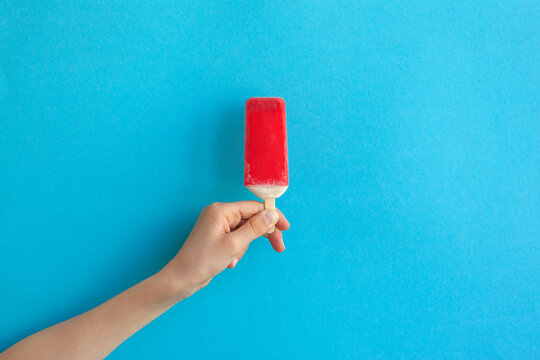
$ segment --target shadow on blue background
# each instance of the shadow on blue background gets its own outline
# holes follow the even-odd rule
[[[243,106],[251,96],[281,96],[287,101],[290,188],[277,203],[291,221],[284,254],[274,254],[266,240],[256,241],[237,267],[215,278],[208,287],[179,304],[124,343],[109,358],[114,359],[234,359],[436,358],[445,359],[539,358],[539,337],[540,141],[539,4],[532,1],[410,1],[379,3],[366,1],[216,2],[185,3],[172,1],[46,2],[1,1],[0,7],[0,350],[27,335],[95,306],[157,271],[177,252],[205,204],[254,198],[243,186]]]

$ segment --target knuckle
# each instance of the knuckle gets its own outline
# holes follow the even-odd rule
[[[214,221],[218,220],[221,215],[221,210],[222,208],[221,203],[213,203],[205,207],[204,212],[207,218],[208,218],[212,221]]]
[[[209,213],[214,213],[219,211],[221,207],[221,203],[215,202],[210,204],[204,209]]]

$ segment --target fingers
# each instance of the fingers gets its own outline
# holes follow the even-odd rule
[[[247,246],[253,240],[266,234],[279,220],[279,216],[277,212],[272,210],[264,210],[251,217],[241,226],[232,232],[226,235],[232,243],[243,248]]]
[[[239,201],[241,202],[226,203],[222,203],[224,214],[226,217],[230,228],[234,229],[239,226],[240,226],[248,219],[252,216],[261,211],[264,210],[264,204],[260,202],[256,201]],[[279,216],[279,220],[276,225],[277,228],[283,230],[287,230],[290,226],[289,222],[280,210],[276,209]]]
[[[238,258],[234,258],[232,262],[227,266],[227,268],[232,269],[235,267],[239,260]]]
[[[279,216],[279,220],[277,224],[276,225],[277,228],[281,230],[287,230],[290,228],[290,224],[284,215],[280,210],[276,208],[277,213],[278,211]]]
[[[225,203],[224,206],[224,214],[228,221],[230,228],[233,229],[237,227],[241,223],[243,219],[247,219],[251,217],[260,211],[264,210],[264,204],[260,202],[254,201],[239,201],[241,202]]]
[[[265,236],[269,239],[269,240],[273,248],[276,252],[282,252],[285,250],[285,246],[283,240],[283,235],[281,230],[277,229],[272,233]]]
[[[259,237],[264,235],[268,238],[273,248],[277,252],[283,252],[285,248],[282,231],[289,229],[290,224],[286,218],[280,210],[264,210],[264,204],[257,201],[243,201],[231,203],[221,203],[222,209],[232,231],[227,236],[230,242],[234,247],[243,249],[233,260],[227,267],[233,269],[245,253],[250,242]],[[275,231],[271,234],[266,233],[275,226]]]
[[[277,224],[275,226],[279,229],[283,231],[288,230],[290,227],[290,225],[283,215],[280,215],[280,217]],[[242,225],[249,219],[241,219],[238,224],[234,227],[231,226],[232,231],[233,230],[237,227]],[[277,209],[275,210],[279,213],[282,213]]]
[[[285,250],[285,246],[283,240],[283,236],[281,230],[277,229],[271,234],[265,234],[264,236],[268,238],[274,250],[279,253],[283,252]],[[248,248],[247,246],[239,255],[235,257],[231,263],[228,266],[229,269],[233,269],[241,259],[244,255]]]

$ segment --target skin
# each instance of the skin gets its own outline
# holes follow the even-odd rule
[[[104,303],[89,311],[36,333],[18,342],[0,355],[0,360],[30,359],[81,360],[103,359],[125,340],[174,305],[209,284],[212,278],[227,268],[232,269],[242,257],[253,240],[261,236],[267,236],[275,251],[280,252],[285,250],[282,233],[290,227],[289,223],[280,211],[264,210],[264,204],[253,201],[230,203],[215,203],[208,206],[202,211],[192,231],[178,253],[162,270]],[[271,235],[266,233],[275,225],[276,229]]]

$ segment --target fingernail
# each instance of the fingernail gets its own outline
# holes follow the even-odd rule
[[[279,217],[276,211],[272,210],[264,210],[264,211],[263,215],[265,220],[268,225],[275,225],[277,222],[279,218]]]
[[[232,268],[234,268],[238,262],[238,260],[236,257],[232,262]]]

